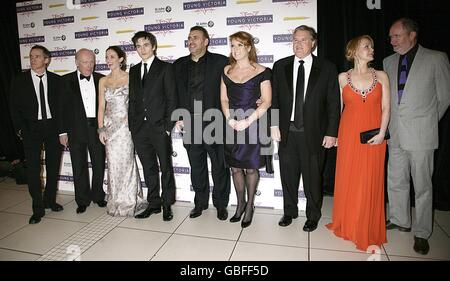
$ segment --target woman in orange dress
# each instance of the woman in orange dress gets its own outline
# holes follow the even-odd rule
[[[343,109],[339,128],[335,183],[335,191],[332,223],[328,224],[327,228],[333,231],[335,235],[354,242],[358,250],[367,251],[369,246],[374,245],[379,247],[386,242],[384,199],[384,183],[386,143],[385,136],[389,120],[390,108],[390,92],[389,81],[386,73],[369,67],[369,63],[374,59],[373,39],[367,35],[363,35],[349,41],[347,45],[346,58],[354,64],[354,68],[339,75],[339,80]],[[360,133],[380,127],[380,132],[363,145],[360,141]]]

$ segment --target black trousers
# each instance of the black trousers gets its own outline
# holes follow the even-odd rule
[[[84,140],[80,140],[75,136],[69,136],[69,145],[74,179],[75,195],[75,200],[78,206],[89,206],[91,201],[95,203],[104,200],[105,196],[103,188],[103,183],[105,167],[105,151],[104,147],[100,141],[95,126],[87,125],[87,138]],[[88,151],[90,156],[92,167],[92,182],[90,186],[89,180],[88,157]]]
[[[32,198],[32,207],[34,215],[41,216],[45,216],[45,204],[52,204],[56,202],[57,181],[60,168],[62,147],[59,141],[59,135],[57,129],[56,123],[51,119],[44,121],[38,121],[30,126],[22,132],[24,150],[27,166],[27,178],[29,191]],[[42,196],[41,173],[41,151],[44,145],[45,151],[46,183],[44,193]]]
[[[209,177],[207,162],[207,155],[209,155],[211,162],[211,172],[214,185],[212,193],[213,205],[217,208],[226,208],[229,202],[230,188],[230,175],[229,168],[226,167],[224,156],[224,145],[218,144],[211,144],[211,145],[203,143],[204,144],[188,144],[184,145],[187,151],[188,156],[191,168],[191,181],[195,194],[194,202],[197,207],[207,208],[209,203],[210,188]]]
[[[148,189],[147,200],[149,203],[149,208],[157,208],[162,206],[171,206],[175,201],[175,194],[176,190],[172,160],[172,146],[171,137],[167,135],[164,128],[155,126],[149,122],[144,122],[140,129],[132,136],[136,151],[143,167],[145,182]],[[162,185],[160,189],[158,162],[159,161],[161,172],[161,181]]]
[[[303,179],[304,192],[307,199],[306,212],[307,219],[317,222],[321,219],[322,195],[322,176],[324,157],[324,151],[317,154],[311,154],[306,145],[304,132],[293,131],[290,129],[286,146],[279,148],[280,172],[283,192],[284,214],[292,216],[298,215],[298,188],[301,175]]]

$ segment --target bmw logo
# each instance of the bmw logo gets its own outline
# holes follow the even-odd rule
[[[62,41],[65,41],[66,40],[66,36],[64,35],[62,35],[61,38]]]
[[[94,52],[97,56],[99,54],[99,50],[98,49],[94,49]]]
[[[30,24],[31,28],[34,28],[35,27],[35,23],[33,22]]]
[[[213,21],[209,21],[208,23],[208,27],[213,27],[214,26],[214,22]]]
[[[253,43],[256,44],[258,44],[260,40],[258,39],[260,38],[254,37],[253,39]]]
[[[172,153],[172,157],[177,157],[177,155],[176,151],[173,151]]]
[[[167,13],[171,12],[172,8],[169,6],[168,5],[165,9]]]
[[[257,190],[256,195],[259,196],[261,195],[261,191],[259,190]]]

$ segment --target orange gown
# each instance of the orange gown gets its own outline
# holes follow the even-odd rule
[[[386,242],[384,199],[384,181],[385,163],[386,141],[378,145],[360,144],[360,132],[381,127],[381,113],[382,85],[377,81],[373,88],[367,95],[365,99],[348,84],[342,90],[343,101],[345,106],[342,114],[339,128],[335,182],[334,202],[332,223],[325,226],[337,236],[354,242],[359,250],[366,251],[370,245],[380,246]]]

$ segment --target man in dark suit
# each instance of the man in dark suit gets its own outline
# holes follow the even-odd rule
[[[195,195],[195,207],[190,214],[191,219],[200,216],[203,210],[208,208],[210,191],[207,161],[207,154],[210,158],[214,185],[213,192],[213,204],[217,209],[217,216],[219,220],[226,220],[228,216],[226,208],[229,202],[230,186],[230,178],[229,169],[225,166],[223,141],[205,143],[203,137],[203,129],[210,123],[202,120],[204,112],[209,109],[217,109],[220,113],[220,87],[221,75],[228,60],[225,56],[208,52],[209,35],[205,27],[195,26],[190,29],[188,40],[188,46],[190,55],[179,58],[174,63],[178,97],[178,108],[187,110],[190,114],[190,120],[179,120],[176,125],[181,132],[186,127],[184,143],[188,156],[191,168],[191,180]],[[199,132],[198,137],[194,138],[194,131]],[[201,128],[193,130],[197,123]],[[185,122],[190,122],[190,126],[186,126]],[[193,106],[196,101],[198,106]]]
[[[293,218],[298,218],[298,190],[300,177],[302,175],[304,190],[307,200],[306,212],[307,220],[303,228],[304,231],[310,232],[316,229],[318,222],[321,217],[322,195],[322,176],[325,148],[333,147],[336,143],[340,112],[340,96],[338,84],[338,76],[336,68],[332,63],[311,54],[316,46],[317,34],[313,28],[303,25],[296,28],[293,34],[293,47],[294,55],[280,60],[275,63],[273,69],[273,87],[272,108],[279,110],[279,125],[271,128],[273,140],[280,141],[279,152],[281,181],[283,190],[284,214],[278,224],[283,227],[291,224]]]
[[[13,81],[11,87],[10,107],[12,118],[16,133],[23,141],[25,155],[27,166],[27,176],[29,191],[32,198],[32,204],[33,214],[29,220],[30,225],[38,223],[45,214],[45,208],[49,208],[54,212],[62,211],[63,207],[56,203],[57,178],[59,172],[62,148],[59,142],[59,135],[62,131],[62,104],[61,97],[62,85],[60,76],[46,70],[46,68],[50,62],[51,53],[44,46],[36,45],[30,49],[30,60],[31,70],[19,74]],[[41,151],[43,144],[45,148],[46,182],[44,194],[42,196],[41,179]]]
[[[145,182],[148,189],[147,199],[149,207],[135,218],[148,218],[151,214],[161,212],[161,205],[163,209],[163,221],[170,221],[173,217],[171,206],[175,201],[175,193],[176,189],[172,161],[172,147],[170,134],[174,124],[171,120],[171,114],[176,108],[177,101],[175,80],[172,65],[156,58],[157,43],[155,35],[141,30],[133,36],[132,40],[137,52],[142,59],[141,63],[131,67],[129,78],[129,126],[136,150],[143,167]],[[159,169],[157,163],[158,158],[161,170],[162,193],[160,197]]]
[[[70,142],[70,153],[74,178],[75,196],[75,200],[78,206],[76,212],[83,213],[90,204],[91,201],[95,203],[100,207],[105,207],[107,203],[104,199],[103,183],[105,163],[105,155],[104,148],[99,139],[97,131],[98,89],[98,85],[99,79],[104,75],[93,72],[95,65],[95,55],[91,50],[85,49],[80,49],[75,56],[75,61],[77,66],[77,70],[64,76],[65,83],[64,110],[64,129],[65,133],[60,135],[60,141],[66,148]],[[89,174],[87,154],[88,150],[92,165],[92,186],[89,185]]]

